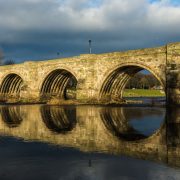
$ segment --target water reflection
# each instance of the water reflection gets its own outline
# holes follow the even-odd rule
[[[165,163],[171,165],[180,167],[180,109],[168,109],[167,113],[165,108],[121,107],[107,107],[85,106],[60,107],[56,106],[43,106],[34,105],[30,106],[0,106],[0,134],[23,138],[27,141],[38,141],[58,145],[65,147],[72,147],[85,152],[100,152],[114,154],[123,154],[129,156]]]
[[[109,131],[113,134],[121,139],[130,140],[137,140],[146,138],[148,136],[141,134],[137,131],[131,126],[130,125],[128,121],[124,115],[124,110],[122,107],[121,109],[117,108],[103,108],[101,112],[101,117],[102,119],[104,124]]]
[[[180,108],[176,108],[170,109],[170,108],[166,111],[168,111],[167,115],[167,119],[166,123],[167,127],[167,143],[169,147],[180,148]],[[179,152],[180,154],[180,151]]]
[[[20,125],[23,119],[21,116],[20,107],[21,106],[3,106],[5,107],[1,107],[1,112],[2,120],[6,123],[8,127],[12,127],[10,128],[16,127]]]
[[[133,108],[129,107],[130,108],[124,108],[123,111],[124,115],[130,126],[131,126],[137,131],[147,137],[148,136],[150,136],[156,132],[156,130],[160,128],[165,119],[165,114],[166,112],[164,108],[152,107],[146,107],[142,108],[134,107]]]
[[[64,108],[60,107],[46,106],[42,106],[41,109],[41,113],[43,122],[44,122],[47,127],[48,128],[54,132],[59,133],[65,133],[72,130],[76,123],[76,111],[75,107],[66,107]]]

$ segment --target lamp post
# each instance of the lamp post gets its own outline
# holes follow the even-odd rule
[[[91,42],[93,41],[89,40],[89,54],[91,54]]]

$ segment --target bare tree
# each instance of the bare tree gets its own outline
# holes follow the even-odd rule
[[[10,60],[7,60],[2,64],[7,65],[11,65],[15,64],[15,61],[12,59],[8,59]]]

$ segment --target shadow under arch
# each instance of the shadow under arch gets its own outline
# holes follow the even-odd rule
[[[6,107],[1,107],[1,109],[0,109],[3,122],[5,122],[6,125],[11,128],[17,127],[22,123],[23,119],[21,115],[20,106],[4,106]]]
[[[109,131],[109,132],[117,137],[121,140],[128,141],[137,141],[146,139],[153,136],[155,134],[161,129],[164,123],[165,119],[165,114],[164,110],[158,112],[158,110],[153,114],[159,117],[163,116],[160,118],[160,122],[150,134],[145,133],[135,128],[130,122],[132,116],[136,119],[141,119],[141,117],[152,116],[152,115],[151,110],[149,110],[144,113],[141,107],[139,110],[135,108],[134,107],[134,111],[136,111],[136,115],[133,111],[132,115],[129,115],[129,112],[132,112],[132,108],[128,111],[122,107],[115,107],[109,108],[103,107],[100,112],[100,116],[105,126]],[[150,120],[149,119],[145,121],[147,122]],[[146,112],[151,114],[146,114]]]
[[[10,73],[12,74],[9,74],[4,78],[0,87],[0,89],[1,101],[5,101],[9,99],[7,98],[13,98],[17,99],[20,98],[20,93],[23,82],[23,79],[18,75],[14,73]]]
[[[72,130],[75,126],[77,122],[76,119],[76,107],[72,106],[73,107],[67,107],[49,106],[42,106],[41,109],[41,113],[42,119],[45,124],[47,128],[56,133],[60,133],[64,134]]]
[[[101,88],[99,92],[99,99],[102,101],[124,101],[123,98],[123,91],[126,85],[131,78],[137,73],[143,70],[148,70],[151,74],[155,75],[154,76],[159,82],[165,91],[165,83],[162,79],[162,78],[157,76],[157,74],[152,71],[152,70],[145,66],[137,64],[137,65],[128,63],[130,64],[123,64],[116,68],[111,71],[103,82],[101,86]]]
[[[55,70],[54,70],[47,75],[42,84],[40,91],[40,99],[43,101],[47,101],[53,98],[64,99],[64,100],[71,99],[76,99],[76,92],[75,94],[77,84],[77,80],[75,76],[70,72],[68,70],[62,69],[57,69]]]

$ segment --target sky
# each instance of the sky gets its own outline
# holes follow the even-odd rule
[[[92,53],[96,54],[100,53],[126,50],[160,46],[173,42],[180,42],[180,0],[0,0],[0,48],[4,53],[4,58],[7,60],[15,60],[17,63],[29,60],[40,60],[51,59],[61,57],[76,56],[88,53],[88,41],[92,39]]]

